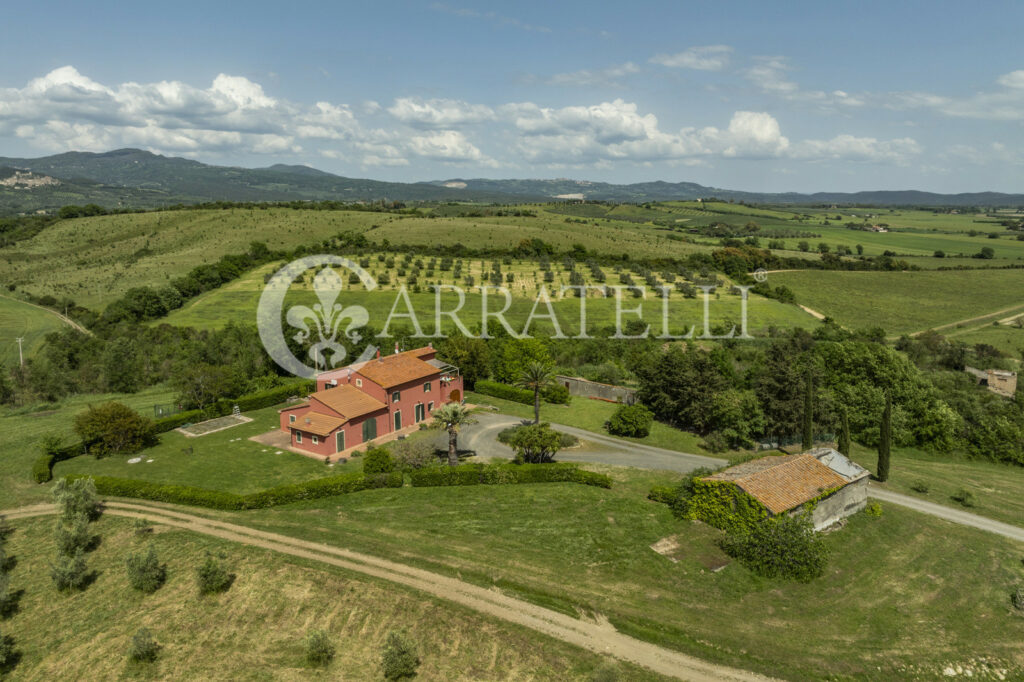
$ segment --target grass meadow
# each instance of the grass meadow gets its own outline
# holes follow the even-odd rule
[[[891,335],[923,331],[1010,309],[1024,309],[1024,300],[1020,293],[1024,280],[1024,270],[1013,269],[1005,270],[992,269],[965,271],[876,272],[795,271],[775,273],[769,276],[769,282],[775,285],[785,285],[794,291],[798,302],[833,318],[840,324],[855,328],[881,326]]]
[[[53,554],[52,517],[16,521],[8,547],[17,562],[11,573],[11,588],[21,592],[18,611],[0,623],[4,634],[12,637],[21,659],[4,679],[165,679],[244,680],[381,679],[380,653],[388,632],[403,629],[416,644],[421,661],[416,680],[433,681],[459,679],[517,680],[536,679],[591,680],[605,666],[623,679],[652,681],[662,678],[632,665],[619,663],[536,633],[402,587],[321,564],[161,526],[144,538],[136,537],[130,521],[107,516],[92,526],[102,539],[97,549],[87,555],[88,565],[98,576],[83,593],[57,594],[47,569]],[[151,544],[168,567],[167,583],[152,595],[142,595],[129,587],[124,566],[126,554],[143,550]],[[200,598],[195,585],[195,570],[209,554],[219,555],[237,577],[227,593]],[[313,668],[305,661],[305,636],[314,627],[327,631],[338,653],[325,669]],[[132,664],[126,659],[131,636],[141,627],[148,627],[162,648],[154,664]]]
[[[42,347],[46,334],[60,329],[63,324],[57,317],[45,311],[21,301],[0,296],[0,364],[9,369],[19,363],[19,350],[15,339],[19,337],[24,339],[22,351],[26,360]]]

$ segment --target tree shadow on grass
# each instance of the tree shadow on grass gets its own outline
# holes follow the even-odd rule
[[[0,604],[0,620],[6,620],[20,612],[20,602],[25,593],[25,589],[19,589],[9,592],[6,600]]]
[[[10,673],[18,664],[22,658],[21,652],[17,650],[12,650],[7,656],[5,661],[0,667],[0,676]],[[6,649],[13,649],[14,645],[14,641],[12,637],[3,635],[2,639]]]

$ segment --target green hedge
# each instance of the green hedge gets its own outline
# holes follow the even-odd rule
[[[546,464],[498,465],[466,464],[455,467],[440,467],[416,470],[411,473],[412,486],[417,487],[512,484],[556,482],[571,482],[605,488],[611,488],[611,479],[607,475],[581,470],[576,464],[562,463]]]
[[[474,386],[474,391],[481,394],[530,405],[534,404],[533,391],[488,380],[478,380]]]
[[[488,380],[478,380],[474,386],[474,391],[481,394],[529,405],[534,405],[534,396],[532,390]],[[541,389],[541,396],[542,402],[557,404],[569,404],[571,399],[568,389],[558,384],[553,384]]]
[[[265,508],[301,501],[335,496],[375,488],[397,488],[403,486],[403,476],[399,473],[374,476],[365,476],[359,472],[281,486],[245,495],[190,486],[155,483],[148,481],[101,476],[92,476],[99,494],[107,496],[133,498],[226,510],[241,510]],[[66,477],[71,480],[88,477],[80,473]]]
[[[54,452],[41,454],[33,463],[32,470],[32,478],[37,483],[46,483],[52,479],[52,468],[57,463],[77,456],[85,451],[81,442],[75,442],[60,448]]]
[[[190,410],[154,420],[154,429],[155,433],[162,433],[170,431],[180,427],[186,424],[195,423],[203,420],[204,411],[198,410]]]

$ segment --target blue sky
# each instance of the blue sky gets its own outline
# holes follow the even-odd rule
[[[451,2],[300,3],[160,3],[95,2],[82,4],[37,2],[6,6],[0,33],[0,156],[35,156],[69,150],[99,151],[129,146],[221,164],[253,166],[298,162],[349,176],[409,181],[461,177],[567,177],[615,182],[690,181],[726,188],[771,191],[894,189],[1024,192],[1024,3],[860,2],[635,2],[631,3],[547,2],[483,3]]]

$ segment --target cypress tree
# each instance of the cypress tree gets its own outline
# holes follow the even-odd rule
[[[851,446],[851,438],[848,415],[848,409],[844,406],[840,406],[840,431],[837,442],[839,452],[845,456],[849,457]]]
[[[804,400],[802,446],[804,451],[810,450],[813,446],[813,382],[811,374],[808,373],[806,380]]]
[[[880,439],[878,449],[877,479],[883,482],[888,479],[890,470],[891,439],[892,435],[891,429],[892,405],[891,393],[887,391],[886,396],[885,406],[880,427]]]

